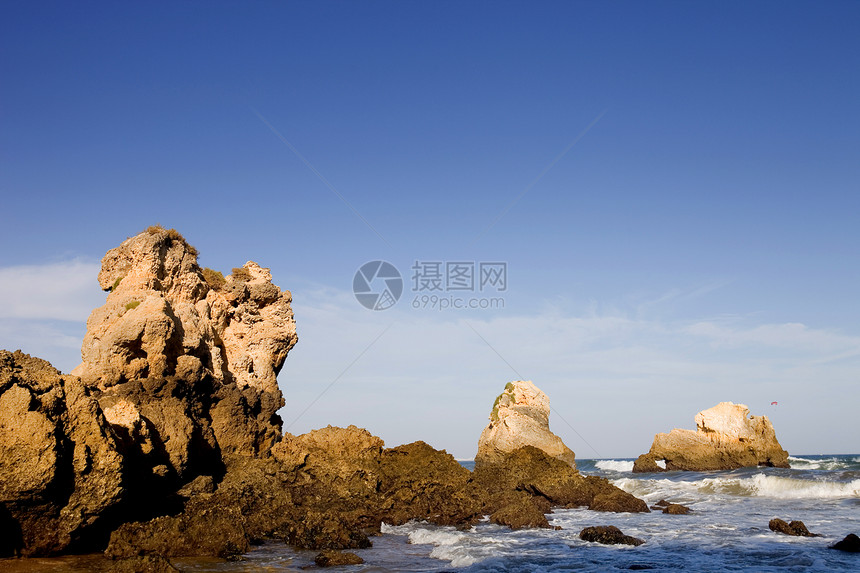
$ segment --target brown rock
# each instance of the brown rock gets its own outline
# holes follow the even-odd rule
[[[775,518],[770,520],[769,525],[769,529],[775,532],[793,536],[818,537],[819,535],[810,532],[802,521],[795,520],[788,523],[781,519]]]
[[[358,520],[353,516],[344,516],[335,511],[326,512],[308,511],[299,519],[288,525],[287,533],[285,539],[289,544],[302,549],[332,549],[336,550],[369,548],[373,545],[364,531],[356,524]]]
[[[670,434],[658,433],[649,452],[639,457],[634,464],[633,472],[644,472],[663,471],[656,464],[656,460],[665,460],[666,470],[704,471],[732,469],[751,466],[788,467],[788,453],[779,445],[772,425],[766,416],[749,416],[749,409],[746,405],[723,402],[716,406],[698,413],[696,417],[697,431],[674,429]]]
[[[543,498],[531,496],[523,492],[514,492],[501,503],[501,507],[490,515],[490,521],[495,524],[508,526],[513,530],[525,528],[550,528],[545,514],[551,511],[550,503]]]
[[[607,479],[592,476],[582,477],[579,472],[564,462],[549,456],[541,450],[527,445],[496,464],[477,466],[473,475],[475,486],[486,493],[487,498],[484,513],[494,513],[510,503],[509,492],[524,492],[536,498],[542,498],[551,506],[571,507],[586,506],[597,511],[648,512],[647,503],[612,485]]]
[[[315,558],[315,563],[320,567],[343,566],[363,564],[364,560],[356,554],[348,552],[344,552],[333,550],[327,550],[318,554]]]
[[[111,573],[178,573],[179,569],[175,568],[167,559],[159,555],[150,554],[119,559],[115,560],[110,566]]]
[[[681,515],[689,514],[691,510],[689,507],[680,504],[676,504],[672,503],[667,505],[663,508],[662,512],[666,514]]]
[[[480,436],[476,460],[476,467],[485,464],[496,464],[515,451],[525,446],[535,447],[575,468],[575,455],[549,428],[550,405],[548,396],[529,381],[514,381],[506,385],[505,389],[495,402],[489,417],[490,421]]]
[[[465,468],[451,455],[444,451],[435,450],[427,444],[419,442],[384,450],[380,459],[380,518],[388,524],[397,525],[413,519],[420,519],[439,525],[452,525],[461,526],[477,522],[481,516],[482,502],[470,488],[471,472]]]
[[[72,547],[89,549],[105,536],[114,523],[101,519],[106,511],[119,507],[124,498],[123,477],[126,469],[116,441],[96,401],[90,397],[78,378],[62,375],[47,362],[19,352],[0,351],[0,507],[5,507],[0,517],[14,534],[6,543],[5,554],[40,555],[54,554]]]
[[[623,534],[620,529],[614,526],[591,526],[583,529],[580,533],[579,538],[585,541],[606,544],[623,544],[637,546],[644,544],[644,540]]]
[[[202,380],[206,399],[195,402],[206,409],[207,428],[200,430],[198,421],[192,414],[190,426],[168,411],[171,424],[157,424],[154,411],[144,412],[147,400],[129,400],[141,415],[162,430],[171,425],[171,438],[202,431],[211,433],[219,448],[226,453],[263,454],[280,438],[280,422],[275,413],[284,403],[275,379],[288,353],[297,341],[290,294],[272,285],[270,272],[251,261],[228,277],[223,284],[209,284],[197,263],[197,252],[174,230],[152,227],[108,252],[103,259],[98,283],[109,292],[106,304],[91,313],[82,350],[83,363],[73,371],[88,386],[104,391],[99,400],[124,393],[114,387],[135,381],[174,379],[192,387]],[[180,439],[181,445],[170,444],[172,468],[179,476],[184,473],[182,456],[188,440]],[[133,422],[134,413],[125,412],[124,420]],[[194,389],[184,391],[186,395],[199,395]]]
[[[211,494],[203,494],[190,500],[183,513],[175,517],[164,516],[145,522],[123,524],[112,533],[105,554],[108,558],[123,559],[142,554],[155,554],[165,557],[198,556],[211,556],[225,558],[243,554],[251,548],[244,527],[244,518],[235,506],[225,507],[211,501]]]

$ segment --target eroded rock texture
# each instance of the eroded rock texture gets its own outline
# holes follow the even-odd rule
[[[672,470],[704,471],[733,469],[752,466],[789,467],[788,454],[778,443],[773,426],[766,416],[749,416],[749,409],[746,405],[723,402],[712,408],[699,412],[696,416],[697,431],[674,429],[669,433],[657,433],[649,452],[640,456],[634,464],[633,472],[654,472]],[[656,464],[659,459],[665,461],[665,469]]]

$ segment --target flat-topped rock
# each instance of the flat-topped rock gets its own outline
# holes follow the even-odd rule
[[[714,407],[700,412],[695,417],[697,430],[673,429],[669,434],[658,432],[648,453],[640,456],[634,463],[633,472],[655,472],[671,470],[703,471],[732,469],[755,466],[788,467],[788,454],[778,443],[773,426],[767,416],[749,416],[750,411],[746,405],[723,402]],[[665,469],[656,463],[660,460],[665,461]]]

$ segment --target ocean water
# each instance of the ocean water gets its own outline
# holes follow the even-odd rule
[[[754,572],[860,571],[860,555],[826,549],[849,533],[860,533],[860,455],[790,457],[791,469],[754,468],[717,472],[671,472],[651,474],[632,474],[633,460],[576,460],[581,473],[610,478],[616,485],[653,504],[662,499],[683,504],[693,509],[690,515],[600,513],[583,509],[557,510],[547,518],[562,530],[513,530],[483,522],[467,531],[414,522],[401,526],[383,526],[383,534],[373,538],[374,548],[354,551],[366,560],[364,565],[328,569],[353,572],[422,571],[492,572],[597,571],[686,571],[709,572],[744,571]],[[240,562],[222,562],[215,560],[174,560],[182,572],[223,572],[302,571],[313,564],[314,551],[294,551],[282,543],[270,542],[254,549]],[[640,547],[599,545],[582,541],[577,537],[582,528],[593,525],[615,525],[625,533],[646,540]],[[800,538],[773,533],[768,528],[769,520],[776,517],[789,521],[802,520],[811,531],[824,537]],[[76,572],[78,568],[52,568]]]

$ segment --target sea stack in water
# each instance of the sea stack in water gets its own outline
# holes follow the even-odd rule
[[[507,384],[504,391],[496,399],[489,417],[490,421],[480,436],[475,466],[498,463],[523,446],[533,446],[553,457],[568,463],[571,467],[576,468],[574,453],[549,428],[550,405],[548,396],[530,381],[515,381]]]
[[[788,454],[778,443],[773,426],[766,416],[749,416],[749,408],[742,404],[723,402],[712,408],[699,412],[695,418],[697,430],[674,429],[668,434],[659,432],[655,437],[649,453],[639,456],[634,465],[633,472],[653,472],[669,470],[707,471],[733,469],[752,466],[789,467]],[[658,460],[665,461],[665,469],[657,465]]]

